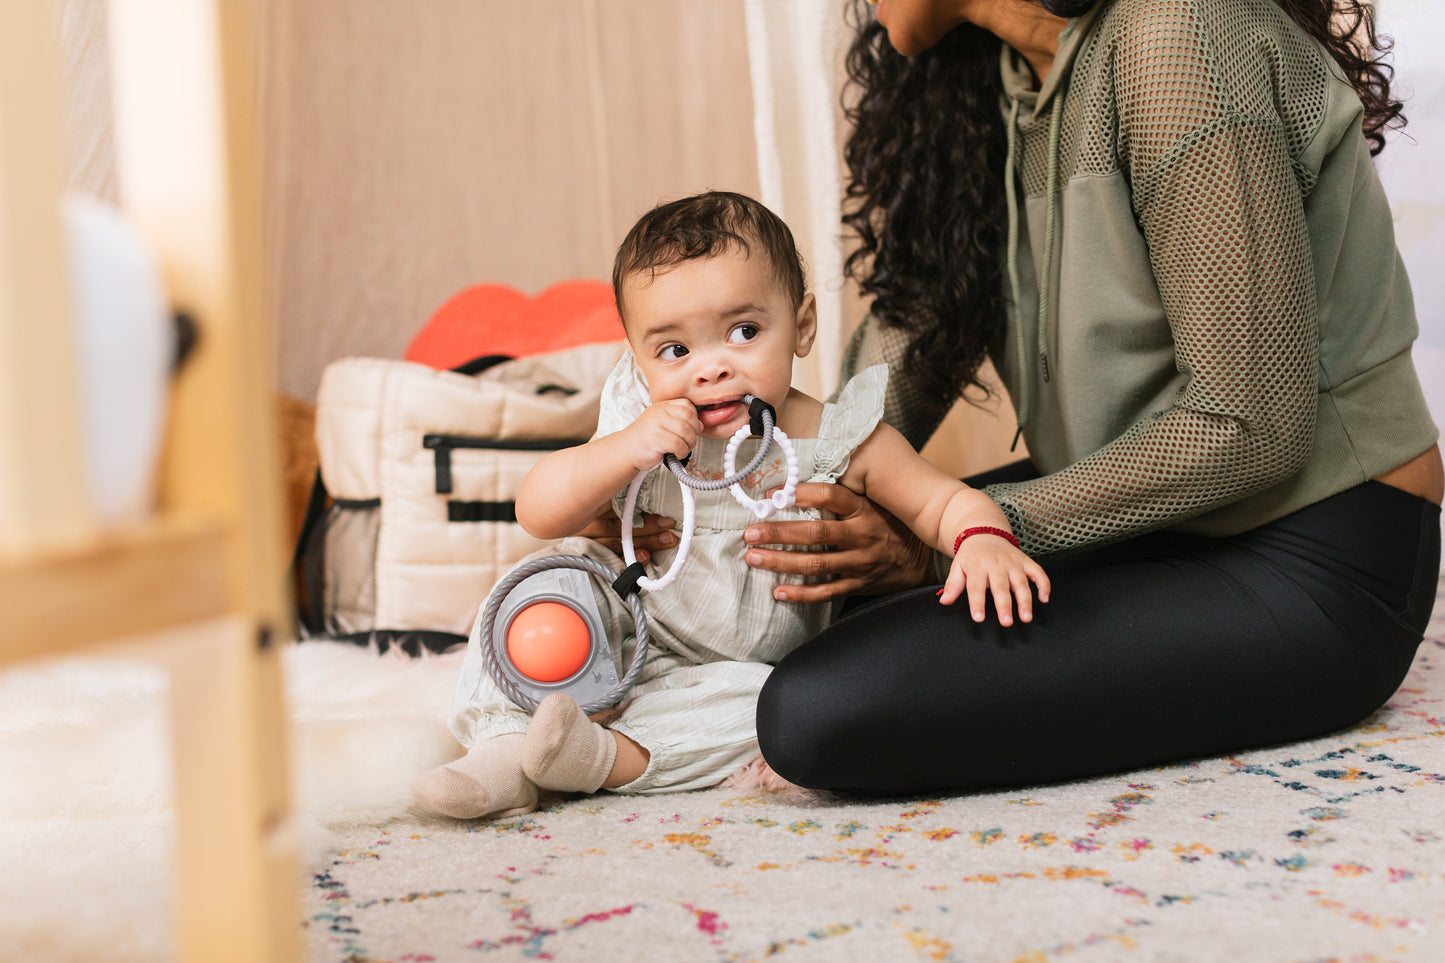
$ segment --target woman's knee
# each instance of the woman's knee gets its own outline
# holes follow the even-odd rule
[[[757,736],[760,750],[766,762],[776,773],[795,785],[817,789],[829,787],[821,764],[827,756],[821,751],[818,715],[808,710],[807,705],[815,694],[796,678],[797,674],[787,670],[786,661],[773,672],[759,693],[756,714]]]

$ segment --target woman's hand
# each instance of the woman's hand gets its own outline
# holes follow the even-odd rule
[[[644,515],[642,525],[633,529],[633,542],[637,560],[644,562],[649,560],[652,551],[673,547],[678,543],[678,537],[672,530],[675,524],[674,520],[666,516]],[[618,555],[622,556],[621,521],[610,506],[583,529],[576,534],[599,542]]]
[[[822,509],[834,514],[836,519],[756,522],[745,529],[745,541],[751,546],[771,545],[806,546],[815,551],[797,551],[768,548],[749,548],[744,557],[749,565],[777,572],[828,577],[826,581],[808,585],[779,585],[774,591],[774,598],[790,602],[820,602],[861,591],[870,594],[881,594],[912,588],[934,581],[932,550],[889,513],[841,484],[800,484],[795,491],[797,507]]]

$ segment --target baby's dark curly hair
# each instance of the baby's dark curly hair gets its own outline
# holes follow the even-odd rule
[[[848,170],[843,221],[859,242],[846,261],[846,269],[872,301],[872,313],[884,325],[908,330],[911,344],[902,362],[905,374],[943,409],[974,384],[990,341],[1000,334],[1004,316],[1001,255],[1006,227],[1004,180],[1006,134],[1000,108],[999,39],[973,24],[960,24],[932,48],[908,59],[896,53],[863,0],[855,0],[847,15],[857,31],[846,58],[845,114],[852,127],[844,155]],[[1365,107],[1363,129],[1374,154],[1384,148],[1386,129],[1404,126],[1401,104],[1391,96],[1392,67],[1384,60],[1392,43],[1376,33],[1372,6],[1365,0],[1275,0],[1281,9],[1330,52],[1358,93]],[[1047,11],[1065,17],[1081,15],[1103,0],[1037,0]]]
[[[627,320],[622,290],[624,278],[643,271],[653,274],[687,260],[710,257],[734,247],[750,256],[756,254],[768,258],[777,281],[797,308],[806,295],[805,268],[788,225],[762,203],[746,195],[725,191],[709,191],[660,204],[638,219],[618,249],[614,260],[612,283],[619,313]]]

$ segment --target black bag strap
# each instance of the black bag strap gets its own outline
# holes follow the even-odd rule
[[[296,613],[301,639],[349,642],[361,646],[375,645],[382,654],[393,646],[414,657],[420,655],[423,650],[440,653],[468,641],[464,635],[436,630],[412,630],[378,629],[349,633],[330,633],[326,631],[322,609],[323,580],[314,566],[306,566],[307,550],[321,530],[327,507],[328,493],[319,468],[314,478],[306,510],[291,561],[290,570],[292,585],[304,590],[304,596],[296,598]]]
[[[498,364],[508,361],[514,360],[513,356],[502,354],[480,356],[450,369],[454,372],[467,375],[476,375]]]
[[[303,519],[291,560],[290,567],[293,573],[298,570],[307,545],[324,516],[328,493],[323,480],[321,471],[318,467],[314,477]]]
[[[443,631],[411,629],[400,630],[392,629],[375,629],[350,633],[317,635],[314,640],[346,642],[365,647],[375,645],[380,653],[384,653],[390,648],[395,647],[412,657],[419,656],[423,650],[439,654],[458,645],[465,645],[469,641],[467,636]]]
[[[468,375],[477,375],[501,363],[516,360],[514,356],[499,354],[480,356],[451,369],[452,372]],[[552,384],[539,385],[535,390],[535,394],[545,394],[549,392],[559,392],[566,395],[573,395],[578,393],[578,389],[562,385]]]
[[[296,593],[295,606],[297,622],[305,633],[318,634],[322,631],[321,595],[323,590],[319,579],[313,577],[312,566],[305,566],[307,551],[319,532],[325,515],[328,494],[319,467],[314,477],[304,516],[293,552],[289,569],[289,583]]]

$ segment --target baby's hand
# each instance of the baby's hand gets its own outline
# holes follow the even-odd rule
[[[664,455],[671,454],[679,458],[685,458],[696,444],[701,426],[695,407],[685,399],[673,399],[652,404],[629,426],[623,430],[632,446],[633,468],[638,471],[648,470],[660,463]]]
[[[986,601],[991,591],[1000,624],[1006,627],[1012,625],[1015,598],[1020,621],[1030,622],[1033,614],[1030,582],[1037,587],[1039,602],[1048,602],[1051,583],[1042,567],[1006,539],[998,535],[979,533],[964,540],[953,560],[947,580],[939,594],[942,604],[952,604],[966,591],[973,621],[982,622],[986,616]]]

